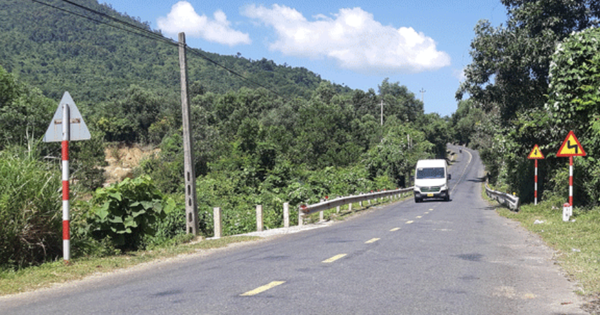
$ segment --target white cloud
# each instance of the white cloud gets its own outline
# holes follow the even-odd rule
[[[315,16],[313,21],[309,21],[297,10],[281,5],[274,4],[270,9],[263,6],[250,5],[242,8],[242,14],[248,17],[259,21],[274,28],[278,38],[270,44],[270,49],[281,52],[286,55],[313,58],[331,58],[337,61],[340,67],[363,73],[378,74],[413,73],[438,69],[450,65],[450,58],[447,53],[437,50],[435,41],[410,27],[403,27],[396,29],[390,26],[385,26],[374,20],[373,15],[359,8],[347,9],[342,9],[331,17],[320,15]]]
[[[171,11],[166,17],[158,17],[157,24],[160,29],[167,34],[176,34],[180,32],[185,32],[187,36],[195,37],[199,37],[212,42],[233,46],[240,44],[250,44],[251,42],[249,35],[233,29],[230,27],[230,23],[223,11],[217,10],[213,15],[213,19],[208,18],[206,15],[198,15],[191,4],[186,1],[181,1],[172,6]]]

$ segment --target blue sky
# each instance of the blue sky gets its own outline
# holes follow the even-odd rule
[[[443,116],[452,114],[458,108],[454,96],[460,82],[463,68],[471,62],[469,53],[476,23],[482,19],[489,20],[495,27],[506,22],[506,10],[499,0],[359,1],[355,0],[335,1],[295,1],[255,2],[248,0],[232,1],[170,0],[99,0],[100,3],[108,3],[116,10],[150,23],[153,29],[160,29],[165,35],[176,39],[178,32],[185,31],[188,46],[224,55],[235,55],[239,52],[242,56],[253,60],[265,58],[294,67],[304,67],[320,75],[324,79],[356,89],[377,89],[384,79],[404,85],[420,99],[424,90],[425,113],[436,112]]]

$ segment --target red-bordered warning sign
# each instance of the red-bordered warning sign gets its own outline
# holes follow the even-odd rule
[[[527,157],[529,159],[545,159],[545,158],[538,145],[536,143],[531,151]]]
[[[583,148],[581,144],[575,135],[571,130],[563,142],[557,154],[557,157],[585,156],[587,155]]]

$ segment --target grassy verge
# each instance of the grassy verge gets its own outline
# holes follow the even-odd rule
[[[600,208],[585,210],[575,208],[569,222],[562,222],[562,207],[557,207],[553,202],[540,202],[537,206],[531,204],[521,206],[519,212],[514,212],[499,206],[496,212],[505,217],[520,222],[522,226],[541,237],[546,244],[557,251],[556,259],[567,274],[578,282],[582,289],[580,294],[596,297],[600,295]],[[495,203],[485,196],[485,188],[483,194],[488,202]]]
[[[27,268],[17,271],[0,271],[0,295],[13,294],[48,287],[53,284],[66,282],[81,279],[92,274],[108,272],[129,267],[163,258],[168,258],[183,254],[189,254],[201,250],[225,247],[230,244],[234,243],[250,241],[258,239],[258,237],[238,236],[234,236],[211,240],[205,240],[198,242],[167,247],[146,251],[131,252],[127,254],[101,258],[82,258],[72,260],[69,265],[65,265],[62,261],[48,263],[35,267]]]
[[[556,258],[566,272],[580,283],[583,294],[596,295],[600,294],[600,209],[594,209],[585,211],[578,209],[574,209],[574,215],[569,222],[562,222],[562,209],[552,209],[552,204],[543,202],[536,205],[526,205],[521,207],[519,212],[513,212],[503,208],[498,210],[499,214],[508,218],[519,221],[525,228],[541,236],[545,243],[558,251]]]

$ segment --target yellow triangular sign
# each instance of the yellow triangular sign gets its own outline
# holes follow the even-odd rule
[[[534,147],[532,150],[529,154],[527,158],[530,159],[543,159],[545,158],[543,154],[539,148],[537,144],[536,143]]]
[[[581,144],[575,135],[573,131],[570,131],[560,148],[557,154],[557,157],[583,156],[587,156]]]

